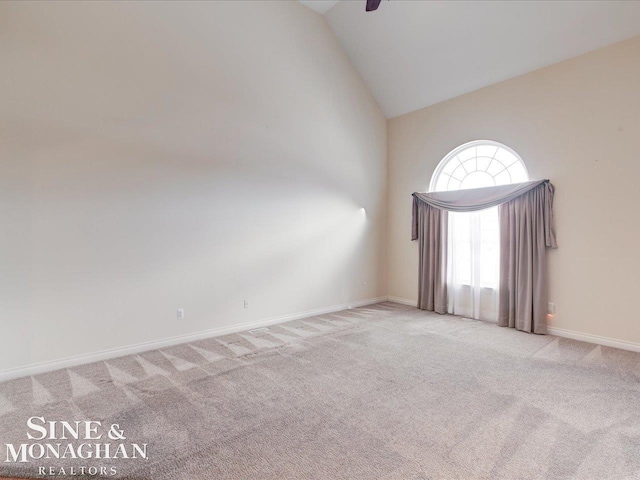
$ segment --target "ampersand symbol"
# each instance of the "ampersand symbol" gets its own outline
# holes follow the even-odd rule
[[[112,424],[109,431],[108,436],[111,440],[122,440],[126,439],[125,435],[124,434],[124,430],[120,430],[119,424]]]

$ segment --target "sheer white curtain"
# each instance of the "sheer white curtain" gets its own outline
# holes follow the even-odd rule
[[[484,320],[498,321],[499,251],[499,229],[497,207],[481,211],[468,213],[449,213],[448,278],[448,313]]]
[[[479,319],[497,321],[498,315],[499,262],[499,229],[498,208],[493,208],[482,211],[469,213],[449,213],[448,258],[447,286],[448,294],[448,313]],[[482,140],[462,145],[451,152],[442,160],[434,173],[431,182],[430,191],[445,191],[493,186],[527,181],[529,177],[523,161],[512,149],[496,142]]]

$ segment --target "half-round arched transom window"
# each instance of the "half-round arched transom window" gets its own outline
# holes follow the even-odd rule
[[[510,148],[497,142],[480,140],[462,145],[450,152],[440,163],[433,174],[429,191],[445,191],[485,187],[523,182],[529,181],[527,169],[521,158]]]

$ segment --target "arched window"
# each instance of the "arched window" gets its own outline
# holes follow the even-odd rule
[[[440,163],[433,174],[430,185],[430,191],[445,191],[484,187],[524,182],[530,180],[525,164],[516,152],[504,145],[491,141],[480,140],[464,144],[451,151]]]
[[[499,278],[499,232],[498,209],[494,207],[483,211],[468,213],[449,213],[448,256],[448,312],[477,319],[497,321],[497,314]],[[446,191],[494,186],[528,181],[529,177],[525,164],[518,154],[510,148],[497,142],[480,140],[467,143],[454,149],[440,162],[431,179],[430,191]]]

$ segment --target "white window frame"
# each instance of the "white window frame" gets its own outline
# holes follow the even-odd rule
[[[440,162],[432,175],[428,192],[434,192],[439,178],[443,170],[448,163],[460,153],[466,149],[478,146],[485,146],[489,145],[506,150],[517,158],[527,174],[527,178],[530,178],[529,172],[525,163],[518,153],[508,146],[498,142],[490,140],[476,140],[460,145],[446,155]]]

